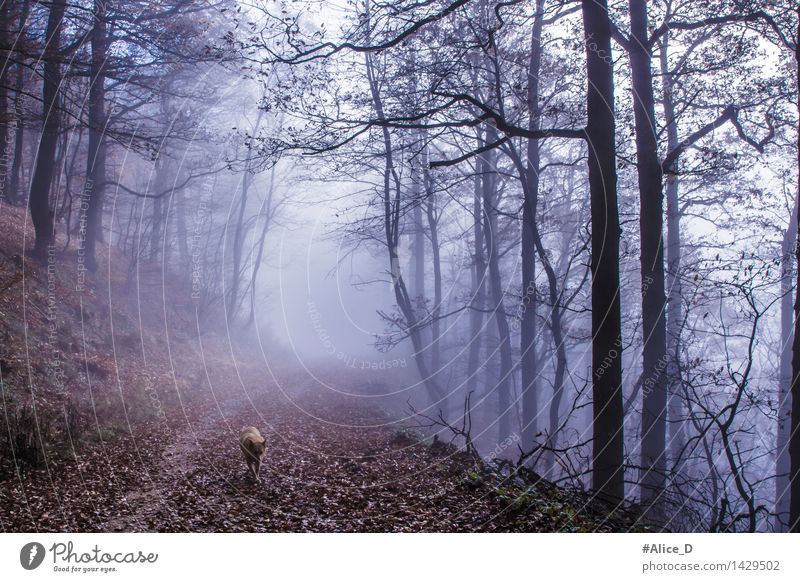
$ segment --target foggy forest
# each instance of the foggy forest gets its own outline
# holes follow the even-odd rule
[[[0,0],[0,532],[800,532],[800,319],[798,223],[800,155],[800,7],[795,0],[125,0]]]

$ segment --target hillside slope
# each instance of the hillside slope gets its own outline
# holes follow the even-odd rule
[[[130,432],[131,427],[187,404],[212,398],[211,381],[227,387],[237,377],[232,355],[242,345],[232,346],[219,334],[199,334],[189,288],[159,271],[159,264],[145,264],[134,270],[128,258],[100,250],[100,269],[94,275],[84,270],[79,253],[72,249],[63,250],[67,242],[63,233],[59,234],[55,247],[44,264],[27,257],[25,251],[33,246],[32,233],[26,210],[2,204],[0,208],[0,381],[3,385],[0,415],[8,428],[0,436],[0,476],[23,472],[29,467],[45,465],[82,441],[95,441]]]

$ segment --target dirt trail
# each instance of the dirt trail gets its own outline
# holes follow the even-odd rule
[[[170,531],[174,532],[361,531],[590,531],[598,528],[596,521],[582,522],[549,493],[538,502],[529,494],[522,506],[496,488],[471,486],[466,479],[470,468],[460,456],[451,457],[432,450],[428,445],[398,438],[398,429],[372,401],[319,390],[298,391],[290,396],[275,388],[254,394],[230,395],[223,400],[181,410],[126,437],[81,452],[75,459],[50,466],[47,471],[29,472],[23,479],[0,482],[0,528],[6,531]],[[258,425],[268,442],[261,484],[250,479],[238,447],[238,432],[243,425]]]
[[[491,513],[459,484],[464,468],[451,460],[434,455],[423,443],[412,446],[394,443],[397,428],[388,423],[380,410],[336,394],[297,394],[290,396],[273,391],[231,398],[196,409],[187,409],[142,429],[135,437],[101,445],[78,456],[77,460],[51,465],[48,471],[31,471],[20,481],[0,482],[0,525],[4,530],[107,531],[404,531],[453,529],[491,520]],[[260,484],[248,478],[237,440],[240,427],[251,424],[258,426],[269,442]],[[16,511],[6,511],[15,502]]]
[[[482,507],[476,516],[474,495],[459,496],[460,478],[464,468],[450,460],[433,455],[424,444],[411,447],[395,444],[396,429],[391,428],[378,410],[348,402],[348,398],[331,395],[278,400],[274,395],[256,397],[251,401],[229,402],[226,407],[204,413],[189,430],[165,448],[154,472],[156,485],[123,521],[114,518],[100,527],[105,530],[139,531],[162,527],[192,531],[336,531],[449,529],[447,522],[467,518],[469,523],[492,518]],[[247,475],[236,441],[240,427],[251,424],[261,427],[269,444],[262,473],[262,483],[254,483]]]
[[[185,478],[197,465],[200,457],[197,443],[200,438],[208,439],[213,431],[217,429],[214,414],[206,413],[193,426],[193,430],[171,436],[169,443],[148,470],[151,486],[140,490],[133,490],[124,494],[121,501],[125,509],[118,515],[101,524],[99,529],[115,532],[148,531],[148,524],[155,522],[157,508],[161,505],[175,483]]]

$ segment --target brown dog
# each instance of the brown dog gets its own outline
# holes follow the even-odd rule
[[[243,427],[240,433],[240,446],[245,458],[248,468],[248,472],[252,474],[256,481],[260,481],[259,473],[263,457],[265,453],[265,440],[260,433],[255,427]]]

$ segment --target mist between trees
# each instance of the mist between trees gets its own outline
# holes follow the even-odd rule
[[[797,531],[800,526],[800,337],[797,314],[798,98],[800,11],[795,1],[644,1],[469,0],[317,2],[145,1],[14,1],[2,2],[0,103],[3,205],[27,206],[36,235],[30,257],[74,262],[78,273],[98,271],[114,252],[130,258],[129,283],[167,271],[182,280],[203,329],[273,328],[273,341],[303,327],[294,349],[344,366],[403,371],[414,388],[404,395],[440,435],[489,459],[502,458],[558,484],[590,491],[606,502],[637,505],[652,520],[674,530]],[[314,239],[327,241],[309,278],[339,272],[334,298],[308,297],[296,263]],[[336,302],[363,314],[362,324],[329,313]],[[281,309],[280,291],[294,307]]]

